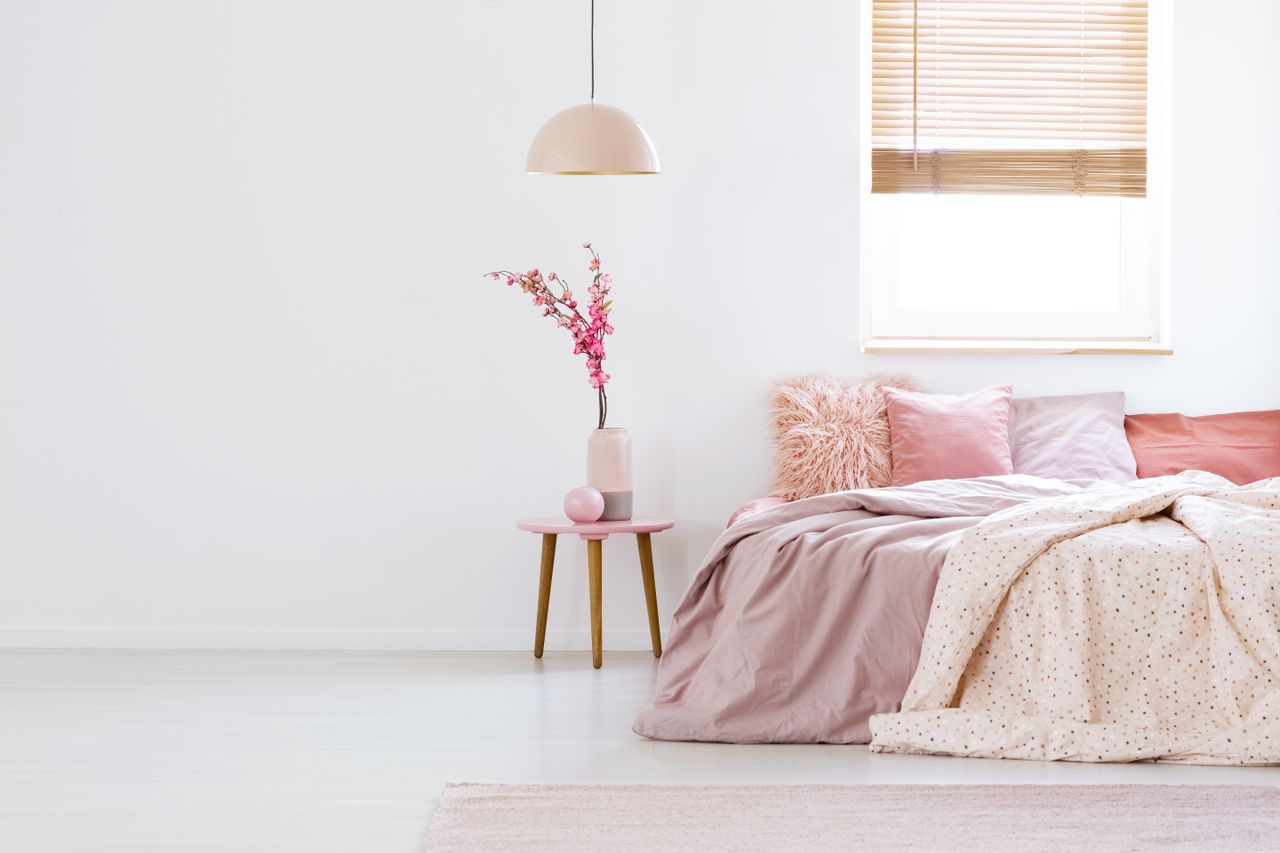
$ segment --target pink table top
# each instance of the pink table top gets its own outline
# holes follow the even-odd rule
[[[590,523],[575,523],[563,517],[547,517],[523,519],[517,522],[517,526],[520,530],[544,534],[578,534],[584,539],[605,539],[612,534],[660,532],[672,528],[675,522],[671,518],[639,516],[625,521],[601,521]]]

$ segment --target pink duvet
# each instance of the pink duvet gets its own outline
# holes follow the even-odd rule
[[[675,613],[659,675],[655,705],[636,718],[635,732],[655,739],[733,742],[867,743],[870,715],[897,711],[916,666],[939,570],[962,531],[993,512],[1033,499],[1077,492],[1079,487],[1022,475],[922,482],[908,487],[851,491],[796,501],[743,519],[720,535]]]

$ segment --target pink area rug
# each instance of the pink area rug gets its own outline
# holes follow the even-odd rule
[[[1280,788],[1256,786],[1073,785],[911,785],[699,787],[512,785],[449,785],[443,793],[428,834],[426,849],[432,853],[484,851],[603,851],[607,853],[630,851],[940,851],[1280,851]]]

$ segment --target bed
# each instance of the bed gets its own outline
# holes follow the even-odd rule
[[[1213,473],[1193,471],[1116,483],[1010,474],[934,479],[898,486],[850,489],[794,500],[759,501],[741,510],[712,547],[673,618],[653,706],[635,720],[635,731],[649,738],[721,742],[872,743],[872,750],[1000,757],[1102,761],[1152,759],[1231,764],[1280,764],[1280,478],[1240,485]]]

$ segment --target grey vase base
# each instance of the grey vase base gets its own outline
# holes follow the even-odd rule
[[[623,521],[630,520],[632,516],[633,492],[629,491],[605,491],[601,492],[604,499],[604,511],[600,518],[601,521]]]

